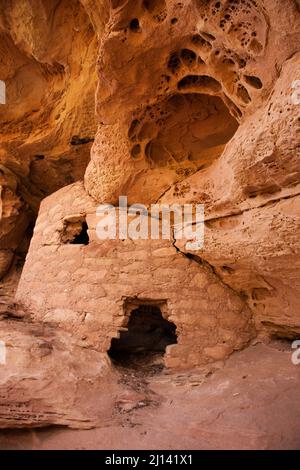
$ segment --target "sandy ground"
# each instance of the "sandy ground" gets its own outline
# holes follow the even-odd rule
[[[292,365],[290,344],[277,341],[268,346],[260,344],[234,354],[227,362],[225,366],[206,378],[196,371],[183,374],[167,374],[163,371],[145,376],[129,370],[124,373],[122,379],[126,385],[131,384],[131,388],[118,398],[109,426],[88,430],[75,430],[59,427],[26,431],[22,430],[0,431],[0,449],[113,449],[117,450],[130,449],[168,449],[300,449],[300,366]]]

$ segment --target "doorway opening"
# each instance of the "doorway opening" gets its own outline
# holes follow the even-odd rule
[[[177,343],[176,327],[174,323],[164,319],[160,307],[156,305],[142,304],[131,311],[126,331],[121,331],[119,338],[112,338],[111,345],[108,354],[113,361],[115,365],[132,368],[155,366],[159,368],[163,368],[163,357],[167,346],[173,344]]]
[[[64,224],[63,229],[61,233],[61,242],[65,244],[70,244],[87,245],[89,244],[89,240],[88,227],[85,216],[78,216],[76,215],[72,216],[72,215],[64,219]]]

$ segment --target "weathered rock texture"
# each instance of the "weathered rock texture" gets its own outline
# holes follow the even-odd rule
[[[259,330],[266,326],[269,331],[288,334],[292,337],[299,333],[299,198],[300,189],[299,140],[299,106],[292,101],[292,84],[300,75],[299,45],[300,19],[296,1],[285,2],[284,12],[280,1],[230,1],[214,2],[200,0],[192,2],[169,2],[161,1],[127,2],[127,7],[116,8],[106,29],[100,52],[100,84],[97,96],[97,111],[101,121],[85,178],[85,188],[96,200],[115,203],[119,194],[127,194],[131,202],[204,203],[207,221],[204,249],[194,254],[211,264],[218,276],[247,300],[253,312]],[[175,245],[184,250],[183,244],[179,242]]]
[[[18,319],[1,322],[1,329],[9,342],[7,366],[1,367],[1,393],[5,398],[0,426],[56,423],[85,426],[101,423],[102,403],[97,408],[96,416],[92,418],[89,408],[103,383],[111,384],[112,393],[118,392],[114,373],[106,359],[111,340],[127,325],[129,312],[141,302],[159,305],[164,316],[177,326],[178,344],[167,347],[164,363],[171,368],[205,367],[212,371],[215,361],[224,360],[235,350],[245,347],[255,335],[293,338],[300,334],[299,233],[299,105],[292,98],[292,83],[300,77],[300,18],[298,2],[273,0],[187,0],[180,2],[168,0],[56,1],[28,1],[11,1],[0,18],[0,44],[7,52],[1,78],[7,82],[11,105],[1,110],[1,185],[2,215],[0,239],[2,276],[14,265],[8,277],[9,293],[14,290],[16,272],[16,251],[27,251],[24,236],[42,198],[83,176],[95,129],[93,114],[96,55],[98,45],[97,131],[83,182],[78,182],[60,190],[43,201],[13,308],[5,308],[3,318],[13,316]],[[205,207],[205,239],[203,249],[188,254],[183,241],[118,241],[100,242],[95,235],[95,213],[98,202],[117,204],[119,195],[127,195],[129,203],[203,203]],[[24,375],[19,376],[22,365],[15,359],[14,342],[19,336],[26,359]],[[90,241],[77,245],[72,242],[86,222]],[[12,411],[19,395],[21,406],[29,401],[27,418]],[[77,404],[87,383],[91,386],[75,413],[70,404]],[[57,384],[65,390],[61,401],[54,402]],[[41,417],[32,416],[35,403],[41,403]],[[29,351],[42,344],[33,361]],[[63,366],[70,372],[56,379]],[[31,385],[33,376],[42,382],[35,387]],[[52,387],[46,388],[50,376]]]
[[[84,348],[74,340],[73,335],[57,329],[55,325],[26,321],[2,321],[1,326],[1,340],[7,344],[7,366],[1,365],[0,384],[0,428],[11,427],[36,427],[54,424],[66,425],[70,427],[89,428],[94,425],[107,423],[110,418],[111,410],[114,404],[114,394],[121,393],[117,384],[117,378],[110,366],[107,356],[91,349]],[[93,397],[93,406],[91,406],[91,397]]]
[[[126,327],[129,315],[138,303],[160,305],[165,317],[177,326],[178,344],[167,347],[166,364],[171,367],[189,368],[227,357],[232,352],[246,345],[254,333],[251,327],[250,311],[237,294],[223,284],[206,268],[178,253],[169,240],[98,240],[95,230],[95,224],[100,219],[95,216],[96,206],[79,183],[61,190],[45,200],[42,204],[35,228],[34,235],[18,289],[17,298],[31,314],[33,321],[55,324],[73,334],[84,346],[106,352],[113,337],[118,337],[120,327]],[[85,218],[88,225],[89,245],[63,243],[66,224],[76,223],[76,216]]]
[[[124,450],[133,449],[187,449],[226,449],[230,450],[245,449],[265,450],[298,449],[300,441],[300,410],[298,404],[300,377],[298,369],[289,361],[290,351],[275,350],[273,343],[268,346],[260,344],[248,348],[231,356],[224,367],[208,377],[202,378],[194,372],[169,376],[163,375],[150,378],[151,389],[156,392],[155,399],[159,401],[159,406],[139,407],[138,402],[142,394],[132,393],[123,398],[123,403],[131,407],[131,411],[113,416],[110,426],[89,430],[53,428],[40,430],[0,431],[0,450],[13,450],[35,449],[39,450],[88,449]]]
[[[267,325],[269,331],[295,336],[300,333],[299,301],[300,297],[299,271],[300,265],[299,253],[300,213],[300,170],[299,157],[300,127],[299,114],[300,106],[292,103],[292,90],[291,85],[296,77],[300,76],[300,54],[296,54],[283,65],[281,74],[269,98],[264,105],[242,124],[220,159],[201,176],[197,174],[190,177],[166,194],[162,201],[202,201],[206,206],[206,228],[204,248],[197,255],[206,260],[213,266],[224,282],[246,297],[256,319],[258,330]]]
[[[3,0],[0,4],[1,8],[0,21],[0,78],[5,81],[7,90],[6,105],[0,107],[0,205],[1,216],[0,239],[0,280],[4,277],[12,263],[14,256],[24,251],[22,243],[32,233],[32,223],[36,216],[41,199],[63,186],[82,178],[89,158],[91,145],[96,129],[94,114],[94,97],[96,86],[95,64],[97,55],[98,43],[92,23],[97,18],[89,17],[90,7],[86,11],[79,1]],[[6,280],[0,300],[4,306],[9,302],[10,292]],[[99,32],[103,26],[98,20]],[[102,22],[106,19],[103,14]]]

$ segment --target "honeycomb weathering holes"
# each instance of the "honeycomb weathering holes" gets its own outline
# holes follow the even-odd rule
[[[186,65],[191,66],[196,63],[197,57],[196,53],[193,51],[189,49],[182,49],[180,53],[180,56],[182,60]]]
[[[140,157],[141,153],[141,148],[140,144],[136,144],[132,149],[131,151],[131,155],[133,159],[136,159]]]
[[[119,8],[119,7],[123,6],[126,2],[128,0],[111,0],[111,5],[113,9]]]
[[[174,74],[175,73],[180,70],[181,64],[181,63],[179,55],[177,52],[174,52],[170,55],[167,66],[170,71]]]
[[[194,34],[191,39],[192,44],[198,47],[203,50],[208,50],[208,51],[212,49],[212,46],[210,42],[205,39],[199,34]]]
[[[143,0],[143,6],[146,10],[152,16],[153,20],[157,22],[161,22],[164,21],[167,15],[166,1],[164,0]]]

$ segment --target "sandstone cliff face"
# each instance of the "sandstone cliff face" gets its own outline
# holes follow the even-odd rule
[[[292,96],[293,92],[292,85],[296,77],[300,75],[300,55],[296,54],[284,64],[279,78],[267,102],[241,125],[219,160],[199,178],[198,174],[191,176],[181,183],[167,192],[163,201],[206,201],[206,230],[204,247],[198,255],[210,263],[224,282],[245,296],[257,322],[257,327],[260,331],[265,326],[270,331],[292,337],[299,334],[299,244],[299,195],[300,191],[299,180],[300,167],[299,162],[299,105],[293,104]]]
[[[9,345],[9,357],[15,358],[15,340],[24,352],[24,363],[14,361],[1,369],[1,427],[58,423],[79,426],[91,426],[106,416],[100,402],[94,419],[88,405],[98,392],[103,394],[98,378],[111,385],[111,393],[118,393],[115,376],[105,354],[112,338],[116,337],[129,319],[123,303],[129,299],[168,302],[168,315],[178,328],[178,344],[167,351],[166,364],[170,367],[208,366],[247,345],[255,335],[293,338],[300,334],[299,299],[299,183],[299,101],[292,98],[294,81],[300,78],[300,18],[298,2],[273,0],[187,0],[180,2],[169,0],[54,1],[30,0],[5,2],[0,18],[0,78],[7,83],[8,105],[0,108],[0,179],[1,191],[0,276],[3,280],[1,334]],[[201,203],[205,205],[205,239],[203,249],[188,253],[184,241],[125,243],[100,244],[96,239],[94,212],[99,202],[117,204],[119,195],[127,195],[129,203]],[[40,201],[55,191],[42,205],[14,305],[10,306],[21,269],[17,255],[26,252]],[[88,246],[69,244],[84,219],[90,239]],[[56,375],[66,391],[60,403],[52,402],[57,389]],[[21,394],[27,404],[21,414],[13,407]],[[84,178],[84,182],[78,182],[61,190],[57,189]],[[89,362],[87,371],[76,365]],[[37,377],[41,383],[32,388],[31,383]],[[80,393],[86,393],[86,402],[80,401]],[[48,390],[42,385],[51,381]],[[74,414],[73,405],[81,409]]]

